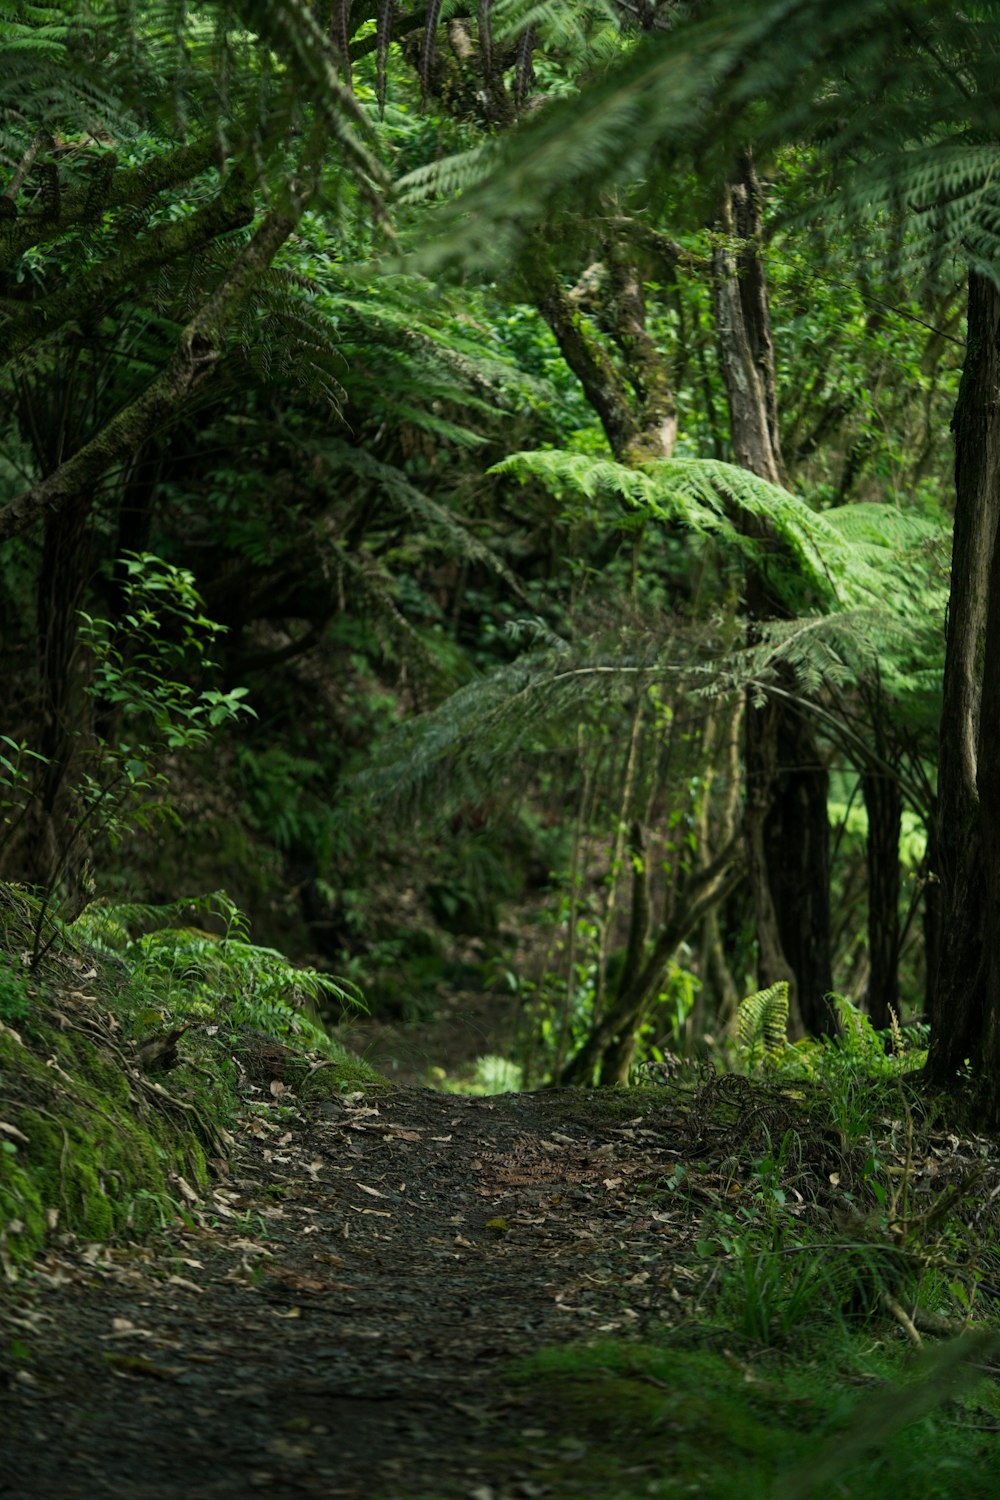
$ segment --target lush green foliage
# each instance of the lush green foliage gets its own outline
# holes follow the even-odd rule
[[[381,1021],[420,1022],[458,995],[510,1018],[467,1070],[424,1057],[423,1081],[485,1089],[655,1079],[686,1097],[693,1131],[725,1143],[717,1173],[694,1150],[643,1193],[690,1228],[688,1339],[649,1323],[642,1344],[546,1354],[526,1373],[589,1460],[578,1493],[632,1494],[634,1457],[644,1493],[751,1494],[983,1493],[995,1488],[994,1397],[964,1381],[991,1341],[952,1343],[912,1370],[897,1352],[927,1331],[996,1323],[997,1254],[971,1162],[932,1198],[942,1151],[920,1083],[940,937],[935,811],[945,620],[970,580],[947,576],[955,492],[949,427],[963,358],[962,294],[969,269],[999,282],[996,89],[1000,6],[798,0],[484,1],[476,6],[250,0],[0,9],[0,654],[9,686],[0,736],[0,872],[17,919],[0,952],[0,1071],[22,1092],[0,1156],[2,1205],[28,1230],[8,1256],[42,1241],[55,1194],[65,1223],[93,1236],[153,1226],[174,1211],[169,1170],[198,1175],[217,1136],[205,1100],[275,1083],[367,1075],[331,1035],[364,991]],[[111,1034],[141,1097],[142,1129],[130,1130],[122,1059],[67,1042],[66,932],[110,985]],[[87,1155],[88,1118],[111,1108],[125,1144]],[[172,1108],[136,1072],[142,1059],[171,1073]],[[120,1210],[93,1209],[111,1172],[128,1180]],[[69,1104],[54,1095],[48,1052],[74,1077]],[[65,1109],[73,1166],[65,1177],[53,1116]]]
[[[919,1012],[926,967],[917,914],[934,881],[930,840],[950,508],[946,427],[960,355],[958,243],[989,254],[988,100],[977,109],[995,38],[992,8],[964,21],[936,3],[884,14],[877,29],[852,5],[834,22],[811,6],[484,4],[468,17],[414,4],[307,7],[290,0],[222,7],[171,1],[130,17],[114,6],[10,12],[9,77],[24,69],[21,114],[8,110],[3,359],[4,645],[13,689],[3,742],[6,872],[51,890],[70,916],[99,888],[159,905],[224,883],[269,945],[356,979],[389,1009],[425,1013],[456,974],[474,991],[509,973],[526,1077],[564,1068],[674,931],[633,1027],[647,1055],[695,1051],[725,1031],[755,979],[755,877],[717,887],[718,911],[698,904],[712,863],[736,845],[747,794],[740,716],[777,703],[807,719],[839,828],[830,871],[832,976],[856,1003],[866,988],[865,867],[871,778],[898,785],[915,858],[895,902],[903,1015]],[[718,297],[726,255],[767,280],[782,483],[756,476],[737,451]],[[757,152],[760,203],[749,239],[725,227],[719,204],[746,142]],[[196,645],[173,606],[154,623],[128,591],[151,556],[160,595],[219,625]],[[873,86],[896,57],[918,81],[915,106]],[[515,900],[533,938],[515,955],[500,920]],[[858,127],[864,94],[877,96],[882,133]],[[814,212],[820,199],[849,212],[850,231]],[[947,213],[921,217],[913,205],[940,189]],[[174,833],[148,815],[173,805]]]
[[[140,1017],[144,1029],[177,1022],[233,1031],[248,1030],[279,1038],[297,1039],[299,1044],[337,1058],[344,1057],[319,1024],[319,1014],[337,1004],[345,1008],[363,1006],[363,998],[349,983],[291,963],[279,952],[250,943],[245,918],[221,891],[195,902],[178,902],[165,909],[142,905],[92,906],[72,930],[103,951],[119,955],[128,970],[130,988],[144,999]],[[179,924],[200,914],[223,932]]]

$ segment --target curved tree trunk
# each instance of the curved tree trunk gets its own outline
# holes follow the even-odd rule
[[[638,1034],[656,998],[669,965],[677,950],[711,911],[729,896],[745,875],[739,841],[734,838],[712,862],[693,873],[676,903],[673,915],[662,927],[650,953],[636,973],[622,975],[625,981],[605,1015],[596,1023],[586,1041],[563,1070],[558,1082],[563,1085],[590,1085],[599,1066],[600,1084],[626,1082]],[[645,876],[637,869],[634,879],[641,883]]]

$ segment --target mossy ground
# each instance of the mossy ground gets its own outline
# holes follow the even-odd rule
[[[97,996],[79,996],[71,1010],[67,994],[37,996],[33,1012],[17,1029],[0,1022],[0,1077],[4,1098],[3,1119],[8,1126],[0,1161],[0,1254],[7,1265],[31,1259],[51,1231],[70,1232],[92,1241],[104,1241],[123,1233],[138,1235],[160,1223],[176,1209],[178,1176],[194,1184],[207,1180],[207,1155],[218,1147],[223,1102],[205,1080],[199,1097],[156,1091],[115,1045],[110,1014],[102,1014]]]
[[[519,1368],[516,1379],[532,1391],[541,1418],[531,1440],[535,1455],[549,1446],[550,1453],[536,1470],[536,1480],[551,1493],[633,1500],[698,1494],[708,1500],[789,1500],[850,1495],[853,1500],[882,1500],[887,1493],[992,1500],[1000,1467],[1000,1392],[995,1381],[962,1379],[967,1371],[948,1366],[948,1351],[917,1360],[897,1347],[888,1351],[870,1338],[814,1344],[805,1358],[687,1347],[675,1336],[661,1345],[608,1343],[544,1352]]]
[[[135,1049],[148,1032],[148,1014],[169,1027],[170,1017],[155,1009],[157,1001],[120,962],[59,940],[33,968],[29,962],[35,904],[22,891],[0,886],[0,1244],[0,1264],[10,1273],[31,1260],[52,1233],[70,1233],[93,1242],[140,1236],[184,1212],[185,1195],[179,1180],[195,1188],[207,1182],[210,1158],[224,1156],[228,1131],[248,1090],[276,1080],[292,1094],[314,1097],[375,1080],[372,1070],[348,1055],[317,1059],[284,1044],[206,1024],[187,1030],[170,1071],[147,1074]]]

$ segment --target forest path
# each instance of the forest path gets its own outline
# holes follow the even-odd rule
[[[561,1448],[557,1419],[510,1376],[510,1363],[549,1345],[602,1335],[620,1338],[682,1315],[694,1252],[683,1206],[642,1190],[671,1174],[684,1148],[685,1118],[664,1088],[662,1105],[566,1091],[476,1098],[402,1089],[342,1097],[297,1111],[279,1098],[255,1108],[242,1127],[229,1171],[194,1209],[198,1223],[143,1246],[64,1248],[52,1253],[0,1308],[21,1360],[0,1379],[0,1494],[13,1500],[213,1500],[250,1494],[394,1499],[405,1496],[508,1500],[556,1494],[541,1471],[586,1465],[586,1454]]]

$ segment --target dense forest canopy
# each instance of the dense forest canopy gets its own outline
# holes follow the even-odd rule
[[[430,1007],[448,986],[517,991],[525,1081],[624,1082],[640,1058],[696,1051],[730,1024],[751,990],[786,1004],[790,1037],[830,1035],[859,1006],[879,1031],[924,1018],[931,1027],[926,1081],[949,1086],[971,1073],[982,1120],[1000,1120],[1000,796],[1000,370],[1000,189],[995,176],[1000,6],[916,3],[449,0],[249,0],[133,6],[99,1],[0,9],[0,544],[0,640],[6,684],[0,781],[0,876],[35,888],[64,924],[130,898],[154,906],[226,887],[269,941],[365,987],[375,1008]]]

